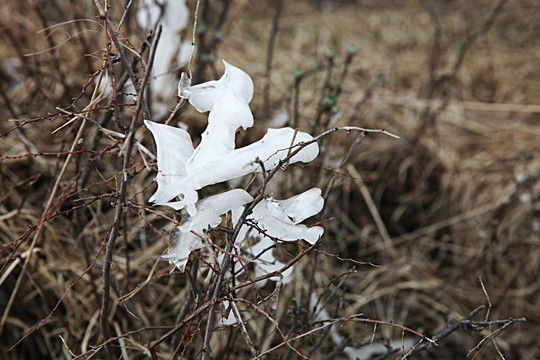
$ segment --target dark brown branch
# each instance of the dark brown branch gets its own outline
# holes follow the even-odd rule
[[[114,219],[106,245],[105,256],[102,272],[103,280],[103,289],[102,302],[100,314],[100,321],[101,331],[106,341],[110,338],[110,334],[108,326],[108,320],[110,304],[110,273],[111,265],[116,239],[118,237],[123,211],[126,201],[127,188],[129,181],[129,177],[127,172],[130,167],[132,149],[135,142],[135,134],[139,120],[140,112],[144,102],[144,93],[148,79],[150,75],[156,48],[161,32],[161,27],[158,27],[151,49],[148,67],[143,82],[138,90],[137,103],[129,128],[126,139],[126,147],[123,153],[123,164],[122,173],[120,181],[119,196],[116,205]],[[106,344],[107,355],[110,360],[113,356],[110,344]],[[106,23],[110,28],[110,23]],[[131,69],[128,65],[129,72]]]
[[[527,320],[525,318],[490,321],[483,321],[479,322],[471,321],[472,318],[482,311],[486,309],[486,306],[482,305],[477,308],[457,322],[449,326],[437,335],[433,337],[433,343],[427,343],[412,349],[402,359],[408,359],[419,352],[431,349],[434,345],[454,332],[461,329],[469,329],[478,330],[478,326],[488,326],[502,324],[504,325],[484,338],[476,347],[470,350],[469,354],[476,351],[480,351],[488,342],[492,341],[507,327],[516,322],[523,322]]]
[[[123,48],[118,39],[116,32],[112,27],[110,23],[106,17],[105,22],[108,34],[115,45],[119,55],[119,58],[133,85],[137,92],[138,96],[138,102],[141,102],[141,105],[145,119],[152,120],[152,117],[146,102],[144,99],[140,99],[139,96],[144,95],[141,91],[141,89],[148,80],[148,75],[151,71],[151,63],[147,67],[144,82],[140,85],[124,53]],[[157,33],[154,39],[160,38]],[[150,59],[152,60],[152,56]]]

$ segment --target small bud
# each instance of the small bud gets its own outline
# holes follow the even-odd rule
[[[332,49],[328,49],[325,54],[325,56],[329,59],[331,59],[335,57],[336,53],[336,51]]]

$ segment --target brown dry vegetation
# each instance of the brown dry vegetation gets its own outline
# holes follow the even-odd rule
[[[326,229],[322,242],[296,265],[293,283],[282,288],[278,308],[273,313],[287,339],[318,327],[308,308],[310,293],[317,293],[333,319],[363,313],[363,319],[389,321],[434,336],[482,305],[493,305],[473,318],[478,321],[526,317],[528,321],[513,323],[495,338],[499,350],[509,359],[540,359],[540,202],[540,105],[536,105],[539,91],[540,7],[535,1],[511,0],[493,15],[494,24],[485,25],[495,1],[336,1],[285,1],[279,23],[269,81],[268,107],[264,100],[266,61],[275,1],[232,1],[223,29],[224,37],[193,62],[198,82],[219,77],[222,58],[251,74],[256,88],[252,107],[257,125],[239,141],[247,143],[261,136],[268,126],[267,116],[284,108],[291,110],[298,94],[298,127],[315,135],[330,127],[348,125],[385,129],[401,136],[400,140],[369,132],[354,148],[346,164],[340,167],[358,133],[336,132],[321,141],[322,154],[314,166],[292,167],[273,182],[274,196],[283,198],[315,185],[325,190],[337,173],[322,219]],[[101,135],[94,122],[80,119],[52,134],[72,117],[56,109],[83,114],[116,132],[126,133],[135,108],[128,100],[103,98],[89,106],[98,70],[106,68],[106,36],[94,2],[10,1],[0,3],[0,238],[2,243],[0,281],[0,308],[3,316],[0,351],[6,359],[71,358],[70,351],[91,358],[92,348],[105,342],[99,320],[102,303],[105,244],[113,225],[122,165],[123,138]],[[112,261],[111,282],[112,307],[107,319],[111,337],[141,330],[111,343],[114,356],[119,347],[129,359],[151,356],[147,346],[196,309],[191,280],[162,259],[177,213],[148,204],[156,171],[144,168],[143,154],[134,149],[128,171],[130,180]],[[411,358],[462,359],[500,324],[480,329],[462,328],[440,341],[438,346]],[[198,318],[154,349],[156,358],[170,358],[181,341],[185,359],[198,357],[206,323]],[[217,328],[211,345],[215,359],[252,358],[239,328]],[[337,332],[356,341],[402,338],[401,328],[356,321],[344,321]],[[284,341],[262,315],[249,312],[250,305],[240,303],[249,318],[248,331],[262,351]],[[338,346],[324,330],[294,341],[294,349],[307,356],[322,334],[328,335],[309,357],[322,358]],[[130,11],[119,37],[130,60],[141,46],[145,36]],[[197,133],[205,127],[205,118],[184,105],[175,121],[185,122]],[[135,138],[153,152],[152,139],[140,120]],[[282,346],[267,358],[300,358],[292,347]],[[499,357],[493,342],[478,351],[477,360]],[[118,23],[124,5],[114,4],[108,15],[113,25]],[[456,70],[452,72],[464,43],[479,30]],[[336,103],[327,95],[327,107],[322,106],[323,90],[334,91],[342,84]],[[352,45],[356,51],[341,83],[337,82]],[[216,12],[206,20],[215,25],[222,1],[210,1]],[[251,301],[256,299],[250,286],[235,295]],[[113,59],[117,78],[122,76],[122,63]],[[142,79],[145,64],[136,63],[136,75]],[[294,84],[298,68],[304,72],[295,89]],[[199,275],[199,290],[206,291],[203,275]],[[106,352],[100,347],[95,358],[106,358]],[[287,248],[296,255],[302,245]],[[273,289],[261,289],[263,298]],[[367,260],[377,267],[356,263]],[[373,93],[362,102],[370,87]],[[196,3],[187,1],[193,12]]]

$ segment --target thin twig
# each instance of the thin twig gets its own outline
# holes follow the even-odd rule
[[[259,352],[254,346],[250,336],[245,326],[245,324],[241,316],[237,306],[235,302],[231,300],[231,305],[234,317],[236,318],[237,323],[239,323],[242,334],[246,343],[250,349],[251,352],[253,356],[258,356]]]
[[[263,93],[263,110],[265,115],[265,119],[269,119],[269,103],[270,81],[270,76],[271,72],[275,41],[279,26],[279,19],[281,14],[282,8],[282,0],[275,0],[275,7],[270,34],[267,47],[267,52],[265,72],[264,79],[265,81]]]
[[[372,96],[375,91],[379,86],[384,78],[384,74],[379,74],[376,79],[368,88],[364,94],[361,100],[355,104],[352,114],[349,119],[347,125],[350,126],[353,124],[358,114],[362,108]],[[347,153],[343,158],[338,167],[338,172],[340,172],[352,155],[354,150],[358,144],[362,141],[365,135],[365,132],[360,132],[352,143]],[[337,177],[338,173],[334,173],[331,180],[327,186],[324,193],[323,198],[325,199],[324,206],[326,206],[329,195],[333,187]],[[346,74],[342,74],[342,78],[344,78]],[[345,72],[346,66],[344,70]]]
[[[189,88],[190,85],[193,78],[192,75],[192,64],[195,52],[196,40],[196,30],[198,19],[198,14],[199,10],[200,0],[198,0],[196,6],[194,17],[194,21],[192,33],[191,51],[188,63],[188,76],[186,80],[184,77],[185,73],[182,73],[179,85],[179,90],[181,86],[184,87]],[[185,102],[187,98],[181,97],[177,102],[173,110],[165,122],[166,125],[168,125]]]
[[[150,343],[149,348],[151,352],[153,349],[165,340],[176,333],[181,328],[193,319],[206,312],[210,308],[219,303],[220,299],[218,298],[212,298],[204,303],[179,323],[173,328],[159,338]],[[249,286],[256,282],[278,276],[283,272],[295,264],[317,245],[311,245],[301,252],[286,265],[278,271],[268,273],[236,285],[226,290],[223,296],[226,296],[244,287]]]
[[[475,347],[468,352],[467,357],[469,357],[472,353],[476,353],[475,354],[472,358],[472,360],[474,360],[477,356],[490,342],[495,341],[496,337],[497,337],[508,327],[515,323],[516,322],[525,321],[527,320],[523,318],[521,319],[512,319],[510,320],[500,328],[492,332],[487,336],[482,339]]]
[[[264,194],[262,190],[263,184],[255,191],[255,198],[251,203],[247,205],[234,228],[234,232],[225,234],[228,238],[224,257],[220,265],[217,278],[206,300],[206,304],[211,303],[207,320],[201,356],[201,360],[208,360],[210,357],[210,342],[213,329],[213,325],[215,313],[215,304],[219,303],[220,293],[222,288],[224,277],[232,256],[231,250],[236,238],[250,213],[252,212],[254,207],[264,198]],[[359,131],[375,133],[381,133],[396,138],[400,137],[382,129],[370,129],[353,126],[346,126],[342,127],[336,127],[328,130],[308,141],[299,143],[290,148],[294,148],[279,164],[266,175],[264,183],[267,183],[281,168],[285,164],[300,151],[307,146],[334,132],[341,130],[348,131]],[[283,268],[276,272],[266,274],[255,279],[257,281],[277,276],[290,267],[316,245],[316,244],[302,252]],[[251,280],[233,287],[228,291],[234,291],[242,287],[253,284]],[[153,342],[151,348],[159,343]],[[175,332],[177,329],[170,334]]]
[[[422,351],[430,349],[438,342],[451,334],[462,327],[464,322],[468,321],[476,315],[481,311],[483,311],[486,307],[483,305],[481,305],[459,321],[457,323],[450,325],[440,333],[433,337],[433,343],[425,344],[412,349],[406,354],[402,358],[402,360],[408,359],[410,357]]]
[[[114,43],[116,48],[118,52],[119,58],[131,81],[139,97],[141,94],[140,90],[144,83],[139,85],[139,83],[126,57],[121,44],[120,43],[115,30],[112,27],[108,19],[106,18],[104,19],[107,30],[108,35]],[[142,110],[144,114],[145,119],[152,120],[152,117],[146,102],[144,98],[140,100],[138,97],[137,101],[141,103]],[[149,74],[151,69],[147,67],[146,74]],[[156,33],[154,39],[159,38]],[[145,75],[147,81],[148,77]],[[148,66],[150,67],[150,63]]]
[[[312,334],[333,325],[333,324],[348,321],[353,319],[358,315],[354,315],[349,317],[339,319],[331,320],[324,324],[318,327],[305,332],[300,334],[280,343],[260,354],[251,360],[257,360],[279,348],[292,342],[296,340]]]
[[[24,263],[8,302],[5,307],[4,312],[0,321],[0,336],[2,333],[8,316],[22,282],[22,278],[26,274],[26,270],[30,262],[35,247],[44,225],[50,215],[50,211],[55,197],[61,181],[66,171],[71,159],[76,146],[78,145],[86,125],[86,120],[83,120],[76,135],[62,168],[54,184],[50,195],[41,217],[38,223],[36,232],[30,245],[29,253]],[[84,109],[86,110],[92,105],[97,95],[97,88],[95,88],[89,105]]]
[[[197,0],[195,12],[194,17],[194,21],[192,33],[192,42],[191,44],[192,48],[189,60],[188,67],[188,71],[190,80],[193,79],[192,72],[192,64],[195,51],[196,41],[196,30],[198,19],[198,15],[200,3],[200,0]]]
[[[116,239],[119,233],[123,211],[125,205],[127,189],[129,178],[127,171],[130,167],[132,149],[135,142],[135,134],[139,120],[141,109],[144,103],[144,93],[148,79],[150,75],[157,45],[161,32],[161,26],[158,26],[157,32],[154,39],[151,49],[147,71],[143,82],[138,90],[137,103],[128,131],[125,142],[126,147],[123,153],[123,162],[118,199],[116,203],[115,213],[112,225],[106,245],[105,257],[102,270],[103,282],[103,288],[102,301],[100,315],[100,324],[103,335],[106,340],[110,338],[110,334],[108,326],[108,318],[110,303],[110,273],[111,265]],[[105,347],[107,351],[107,355],[109,359],[113,358],[112,350],[109,343]]]
[[[122,16],[118,24],[116,32],[120,32],[120,30],[122,26],[126,16],[131,6],[132,2],[132,0],[129,0],[127,4],[125,5],[124,10],[122,14]]]
[[[482,288],[482,290],[488,302],[488,307],[486,312],[485,321],[488,323],[491,312],[493,306],[490,298],[484,283],[481,276],[479,276],[479,281]],[[505,357],[499,348],[496,341],[494,340],[493,339],[493,344],[497,352],[501,358],[501,359],[505,360]],[[488,326],[490,332],[492,332],[492,325],[491,322]]]

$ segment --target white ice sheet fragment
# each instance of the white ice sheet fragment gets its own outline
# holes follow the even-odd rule
[[[190,88],[189,94],[179,91],[178,96],[182,98],[187,98],[192,105],[200,112],[204,112],[211,111],[216,103],[220,101],[223,92],[230,91],[237,97],[247,103],[252,100],[254,85],[249,75],[240,69],[224,61],[225,67],[225,71],[222,77],[218,80],[214,80],[192,86]]]
[[[294,136],[294,130],[290,128],[284,128],[282,129],[269,129],[267,134],[260,140],[247,146],[219,154],[204,161],[198,162],[190,161],[188,164],[188,172],[192,175],[193,181],[202,186],[220,182],[243,176],[256,171],[258,172],[262,171],[259,164],[255,161],[258,157],[263,163],[266,171],[271,170],[277,166],[279,162],[287,157],[292,140]],[[291,159],[290,163],[301,162],[308,162],[314,159],[318,153],[318,145],[314,142],[303,149]],[[301,132],[297,132],[294,144],[313,139],[309,134]]]
[[[321,211],[324,205],[324,200],[321,195],[321,189],[317,188],[312,188],[304,192],[284,200],[275,200],[278,206],[288,217],[292,218],[294,224],[297,224]]]
[[[250,237],[257,241],[255,244],[243,247],[259,262],[255,262],[255,276],[259,276],[277,271],[283,268],[286,264],[276,259],[271,248],[277,241],[293,241],[303,239],[313,244],[322,236],[324,229],[319,226],[308,227],[298,223],[320,212],[324,201],[321,195],[321,190],[317,188],[312,188],[300,194],[285,200],[276,200],[271,197],[264,199],[255,206],[248,219],[256,223],[257,228],[251,230]],[[282,273],[282,280],[284,284],[291,281],[292,267]],[[244,224],[236,242],[241,243],[247,235],[248,226]],[[257,286],[264,286],[266,281],[257,282]],[[269,279],[275,281],[279,280],[277,276]]]
[[[193,145],[189,133],[179,128],[145,120],[144,122],[154,137],[157,149],[157,157],[158,173],[156,177],[158,188],[156,192],[150,199],[151,202],[160,203],[166,202],[180,195],[178,184],[186,179],[187,173],[185,164],[193,153]]]
[[[170,102],[176,91],[176,86],[177,78],[174,74],[178,68],[186,64],[191,52],[191,46],[186,46],[186,42],[181,42],[180,32],[186,27],[189,16],[189,10],[185,3],[185,0],[141,0],[136,16],[139,24],[143,29],[154,29],[159,22],[162,26],[162,31],[157,46],[152,70],[151,87],[153,100],[152,109],[155,117],[160,117],[167,113]]]
[[[235,147],[235,136],[237,129],[241,127],[245,129],[252,126],[253,118],[248,104],[253,94],[253,84],[249,76],[241,70],[225,62],[225,72],[220,80],[207,82],[191,87],[185,77],[179,83],[179,96],[187,98],[200,111],[210,111],[208,125],[202,136],[201,142],[186,161],[185,156],[167,158],[159,155],[159,149],[163,149],[162,154],[168,154],[189,147],[187,134],[166,125],[149,126],[158,145],[158,167],[161,173],[157,178],[159,188],[151,199],[154,203],[167,205],[179,210],[186,206],[190,215],[194,215],[196,211],[195,203],[198,199],[196,191],[206,186],[234,179],[256,171],[262,171],[257,159],[262,161],[266,170],[272,170],[295,149],[291,147],[314,139],[308,134],[296,131],[290,128],[270,129],[262,139],[250,145],[237,149]],[[319,153],[318,143],[312,143],[301,150],[290,159],[290,163],[312,161]],[[180,201],[169,203],[175,196],[180,196]],[[171,178],[165,181],[163,177]],[[165,164],[161,165],[162,160]]]
[[[265,199],[255,206],[253,212],[250,216],[268,235],[283,241],[292,241],[302,239],[313,245],[322,235],[325,230],[319,226],[308,227],[298,223],[305,219],[318,213],[322,209],[323,201],[320,189],[313,188],[303,193],[295,196],[286,200],[276,200],[272,198]]]
[[[205,231],[210,227],[215,227],[221,223],[221,216],[231,210],[238,211],[245,204],[254,199],[245,191],[241,189],[235,189],[229,191],[208,197],[198,202],[196,215],[190,217],[188,221],[178,227],[178,237],[174,245],[164,257],[174,264],[183,272],[190,254],[194,250],[202,248],[206,245],[203,240],[206,236]]]

